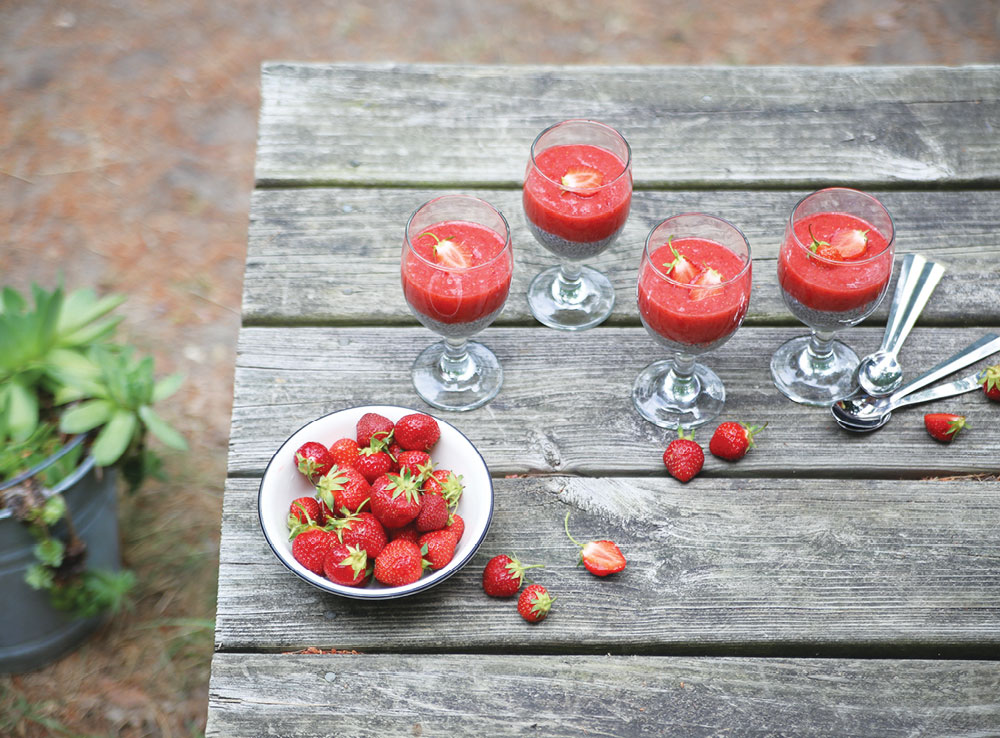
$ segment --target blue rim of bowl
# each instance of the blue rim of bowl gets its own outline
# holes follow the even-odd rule
[[[389,405],[362,405],[339,409],[313,419],[303,424],[289,435],[272,456],[262,475],[258,490],[257,513],[261,532],[278,561],[295,576],[310,585],[328,593],[360,600],[382,600],[395,599],[412,595],[430,588],[446,580],[462,569],[476,553],[487,535],[492,522],[495,494],[492,477],[489,473],[489,468],[475,444],[463,433],[451,423],[429,413],[401,406]],[[312,581],[290,566],[276,548],[264,527],[262,511],[262,503],[263,483],[271,466],[291,438],[308,425],[333,415],[362,409],[375,407],[396,409],[411,413],[420,413],[430,415],[438,422],[445,424],[466,440],[479,457],[486,471],[489,482],[489,507],[486,523],[480,536],[467,555],[454,566],[450,572],[435,578],[433,574],[425,580],[403,587],[388,587],[380,589],[353,588],[335,584],[331,582],[327,585]]]

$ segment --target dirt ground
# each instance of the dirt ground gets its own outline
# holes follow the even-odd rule
[[[259,65],[262,60],[523,63],[758,64],[960,64],[1000,62],[1000,0],[757,0],[619,0],[613,3],[578,0],[517,0],[484,4],[475,0],[370,0],[359,2],[155,0],[0,0],[0,285],[64,284],[127,294],[125,338],[156,357],[158,374],[184,371],[188,383],[164,413],[190,439],[191,453],[165,455],[169,481],[152,483],[121,505],[125,560],[140,578],[133,610],[109,623],[77,651],[38,672],[0,679],[0,736],[197,736],[204,730],[215,599],[220,508],[224,478],[259,96]]]

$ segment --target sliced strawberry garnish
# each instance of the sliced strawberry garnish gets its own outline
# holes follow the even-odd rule
[[[817,239],[810,228],[809,232],[812,239],[810,249],[819,256],[827,259],[841,261],[856,259],[866,253],[868,242],[868,230],[846,229],[838,231],[827,241]]]
[[[563,188],[576,194],[583,196],[593,196],[603,183],[603,175],[599,171],[589,167],[583,166],[576,166],[568,169],[561,182]]]
[[[668,243],[674,256],[674,261],[662,265],[665,267],[665,273],[675,281],[685,284],[690,284],[694,283],[702,271],[701,267],[678,252],[672,245],[673,235],[668,239]]]
[[[592,541],[584,545],[581,551],[581,560],[588,571],[597,576],[606,576],[623,570],[626,565],[626,559],[616,544],[608,539],[598,541]]]
[[[472,266],[472,252],[470,248],[461,242],[450,238],[442,239],[432,232],[425,232],[420,236],[429,235],[436,241],[432,247],[432,251],[437,262],[446,268],[464,269]]]
[[[689,292],[691,301],[699,301],[716,294],[722,291],[722,288],[717,286],[721,284],[723,280],[721,274],[713,268],[709,268],[700,273],[693,283],[697,287]]]

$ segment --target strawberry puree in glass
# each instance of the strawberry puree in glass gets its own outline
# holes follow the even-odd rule
[[[787,295],[810,310],[842,313],[852,311],[867,311],[870,306],[880,300],[888,283],[892,268],[892,254],[886,238],[870,223],[850,214],[839,212],[818,212],[805,217],[794,223],[794,236],[789,232],[781,248],[778,264],[778,277],[780,285]],[[824,258],[812,252],[809,247],[813,240],[831,242],[837,234],[850,230],[867,231],[867,246],[863,254],[850,260],[840,261]]]
[[[413,240],[412,249],[405,251],[401,266],[401,272],[404,295],[411,308],[430,320],[447,324],[464,324],[490,319],[502,308],[509,293],[512,271],[512,256],[502,236],[486,226],[466,221],[446,221],[431,225]],[[467,268],[451,267],[441,263],[435,252],[436,237],[442,241],[452,241],[468,264]]]
[[[711,347],[718,342],[727,338],[739,327],[747,311],[751,284],[751,269],[741,257],[717,242],[698,238],[681,238],[659,247],[643,262],[638,281],[638,308],[643,321],[648,328],[669,342],[691,346]],[[719,273],[722,282],[714,287],[679,283],[666,274],[666,269],[675,259],[672,249],[704,270],[713,269]]]
[[[523,205],[528,222],[543,232],[571,242],[584,243],[602,242],[613,237],[624,225],[629,212],[632,188],[631,171],[626,169],[626,162],[608,150],[588,144],[554,145],[535,155],[533,164],[529,164],[523,191]],[[563,184],[564,176],[582,168],[597,171],[601,177],[572,191]],[[567,253],[568,258],[576,258],[577,254]]]

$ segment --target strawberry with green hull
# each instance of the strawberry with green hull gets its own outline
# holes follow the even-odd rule
[[[464,519],[458,513],[452,513],[449,517],[449,522],[445,529],[454,533],[456,540],[460,541],[464,533],[465,527]]]
[[[678,438],[671,441],[664,453],[663,460],[668,472],[675,478],[684,483],[688,482],[701,471],[704,463],[704,453],[700,446],[693,439],[695,435],[693,431],[687,436],[682,429],[678,429]]]
[[[323,567],[323,574],[332,582],[346,586],[356,587],[365,583],[368,575],[368,558],[366,552],[359,547],[346,545],[340,542],[336,542],[331,545],[324,558]]]
[[[408,469],[413,477],[419,478],[423,482],[430,474],[433,470],[433,465],[430,455],[424,451],[414,450],[404,450],[397,457],[397,465],[401,473],[403,469]]]
[[[759,426],[752,426],[735,422],[728,421],[720,424],[716,429],[710,441],[709,449],[712,454],[720,458],[730,461],[735,461],[744,457],[750,449],[755,446],[753,438],[766,428],[767,422]]]
[[[429,564],[429,568],[433,570],[439,570],[445,567],[453,558],[458,541],[452,533],[446,530],[437,530],[422,534],[417,543],[425,559]]]
[[[580,561],[590,573],[596,576],[603,577],[622,571],[626,566],[626,560],[616,543],[608,540],[591,541],[585,544],[581,544],[573,538],[569,531],[568,522],[571,512],[567,512],[564,521],[564,526],[568,539],[581,549],[580,554]]]
[[[358,444],[354,439],[348,438],[341,438],[334,442],[329,448],[329,453],[334,464],[341,467],[353,467],[357,459],[360,452],[360,448]]]
[[[368,558],[374,561],[388,542],[387,533],[379,521],[370,513],[359,510],[352,513],[345,507],[342,511],[344,517],[334,521],[334,529],[340,541],[347,545],[358,547],[364,550]]]
[[[949,443],[957,436],[959,432],[969,426],[965,417],[950,413],[932,413],[924,415],[925,428],[932,438],[940,442]]]
[[[338,542],[334,533],[319,527],[310,527],[295,536],[292,546],[292,554],[296,561],[313,573],[323,576],[323,570],[325,555],[333,543]]]
[[[392,587],[409,585],[419,580],[427,563],[423,558],[420,548],[417,544],[407,540],[397,539],[389,542],[375,560],[374,571],[374,578],[383,584]]]
[[[421,489],[424,494],[438,494],[444,498],[449,507],[456,508],[464,491],[463,476],[454,474],[451,470],[440,469],[434,471],[424,481]]]
[[[365,413],[358,421],[356,425],[356,440],[359,447],[366,447],[371,445],[373,439],[384,441],[387,446],[390,441],[394,425],[388,418],[376,413]]]
[[[309,526],[314,525],[323,526],[325,523],[325,515],[321,509],[319,501],[312,497],[301,497],[294,500],[291,504],[287,523],[289,528],[293,529],[299,526]]]
[[[387,528],[400,528],[414,520],[420,512],[422,501],[418,483],[406,470],[398,474],[388,474],[376,479],[372,486],[371,509],[376,518]]]
[[[329,473],[319,479],[317,486],[317,495],[322,502],[330,511],[344,509],[361,511],[369,509],[368,501],[372,493],[371,487],[363,475],[354,468],[333,466]]]
[[[482,585],[486,594],[492,597],[504,598],[511,597],[516,594],[523,584],[526,571],[535,568],[544,568],[544,565],[525,565],[514,555],[497,555],[488,561],[483,571],[482,580]]]
[[[383,475],[396,472],[398,467],[394,458],[388,452],[386,443],[376,438],[369,445],[362,448],[356,461],[354,467],[366,480],[370,484]]]
[[[296,465],[299,471],[308,478],[313,481],[326,474],[334,463],[327,448],[318,442],[306,442],[296,451],[295,456]]]
[[[1000,364],[987,367],[984,371],[980,381],[982,385],[987,398],[1000,403]]]
[[[440,438],[440,427],[435,419],[425,414],[415,413],[404,416],[397,421],[394,427],[394,437],[396,441],[403,449],[413,451],[430,451]]]
[[[532,584],[525,588],[518,600],[517,609],[522,618],[531,623],[539,622],[547,617],[552,605],[556,598],[550,595],[544,586],[537,584]]]

